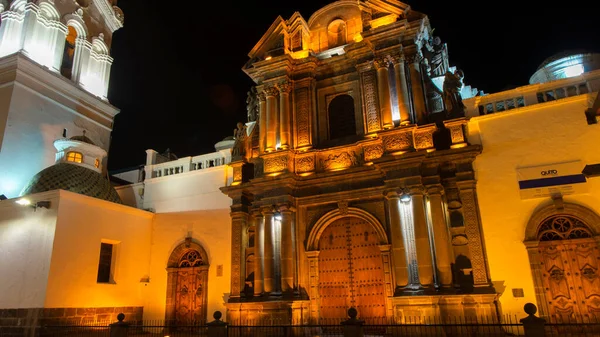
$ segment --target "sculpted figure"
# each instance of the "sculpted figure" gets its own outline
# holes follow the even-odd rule
[[[441,40],[439,37],[435,37],[432,42],[433,47],[433,51],[430,58],[430,64],[431,68],[430,72],[430,76],[435,77],[443,75],[444,71],[444,46],[441,42]]]
[[[258,102],[257,91],[255,86],[252,86],[250,90],[247,94],[246,105],[247,103],[247,114],[248,122],[256,121],[257,120],[258,110]]]
[[[232,157],[241,157],[245,155],[245,144],[247,136],[246,125],[238,121],[237,127],[234,131],[234,144],[232,150]]]
[[[455,116],[453,117],[463,116],[466,108],[462,101],[461,90],[463,86],[462,80],[464,76],[463,72],[457,68],[454,73],[447,71],[445,75],[443,86],[443,97],[446,110],[449,116]]]

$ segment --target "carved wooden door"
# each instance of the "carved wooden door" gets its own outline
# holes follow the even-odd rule
[[[319,243],[319,281],[320,317],[326,319],[347,319],[347,309],[354,306],[358,311],[359,318],[366,320],[380,319],[386,316],[385,303],[384,273],[382,259],[377,234],[371,224],[358,218],[344,218],[334,222],[327,227],[322,234]]]
[[[207,272],[206,268],[196,267],[189,267],[187,268],[179,268],[177,272],[176,281],[175,314],[176,323],[180,326],[195,325],[202,323],[206,321],[206,303],[205,305]]]
[[[600,319],[600,282],[599,267],[600,251],[596,239],[592,238],[540,242],[538,249],[540,253],[543,285],[546,295],[548,314],[559,321],[579,321],[582,317],[595,316],[595,320]]]

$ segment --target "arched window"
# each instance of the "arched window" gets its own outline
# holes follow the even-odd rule
[[[73,26],[68,26],[68,34],[67,34],[63,53],[63,57],[61,67],[61,74],[67,78],[71,79],[72,75],[74,58],[75,52],[75,45],[77,37],[77,32]]]
[[[73,151],[71,151],[67,153],[67,158],[66,156],[67,161],[72,162],[78,163],[82,163],[83,161],[83,157],[81,153]]]
[[[183,256],[180,260],[178,266],[181,268],[190,267],[194,267],[198,266],[203,265],[203,262],[201,254],[197,251],[195,250],[191,250],[186,253]]]
[[[329,24],[327,32],[328,34],[328,47],[333,48],[347,43],[346,34],[347,34],[346,23],[340,19],[336,19]]]
[[[336,97],[332,100],[328,107],[329,129],[329,136],[331,140],[348,136],[356,135],[356,126],[354,104],[353,98],[350,95],[344,94]]]
[[[540,226],[538,232],[538,239],[541,241],[548,241],[563,240],[585,238],[589,238],[593,236],[588,227],[583,222],[576,218],[568,215],[557,215],[547,218]]]

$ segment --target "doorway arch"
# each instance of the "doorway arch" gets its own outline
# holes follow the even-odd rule
[[[590,209],[576,204],[564,203],[561,208],[550,205],[544,207],[535,212],[530,219],[526,228],[525,240],[531,267],[537,301],[541,316],[545,316],[553,321],[577,321],[586,316],[595,316],[596,320],[600,318],[600,217]]]
[[[202,246],[188,238],[177,246],[172,252],[167,263],[167,293],[165,318],[168,325],[186,325],[188,326],[193,325],[204,324],[207,319],[208,270],[209,270],[208,258],[206,252]]]

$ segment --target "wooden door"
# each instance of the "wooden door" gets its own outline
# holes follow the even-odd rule
[[[599,269],[600,251],[596,239],[592,238],[540,242],[539,251],[541,260],[542,278],[543,286],[545,290],[549,317],[560,321],[580,321],[590,316],[596,320],[600,319],[600,280]]]
[[[205,305],[207,272],[206,268],[192,267],[177,269],[176,281],[175,314],[176,324],[180,326],[193,325],[197,325],[206,322],[206,303]]]
[[[383,264],[377,234],[372,225],[363,220],[349,217],[338,220],[329,225],[322,234],[319,243],[319,283],[320,315],[325,321],[329,319],[342,320],[347,318],[347,310],[351,307],[355,307],[358,311],[359,318],[366,320],[380,320],[386,316],[384,278]]]

